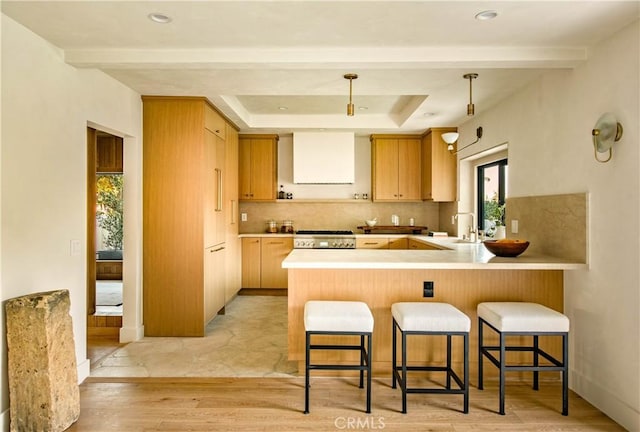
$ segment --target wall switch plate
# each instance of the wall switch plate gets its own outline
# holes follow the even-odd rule
[[[511,232],[514,234],[518,233],[518,220],[512,220],[511,225]]]
[[[434,297],[434,282],[432,281],[424,281],[423,284],[423,297]]]
[[[241,213],[241,220],[242,222],[246,222],[248,220],[247,213]]]
[[[73,240],[70,240],[70,256],[80,256],[81,250],[81,244],[80,240],[75,239],[71,239]]]

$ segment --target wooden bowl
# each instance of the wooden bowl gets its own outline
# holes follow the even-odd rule
[[[487,240],[483,242],[484,246],[492,253],[497,256],[502,257],[515,257],[521,254],[527,249],[529,245],[529,241],[510,239],[503,239],[501,240]]]

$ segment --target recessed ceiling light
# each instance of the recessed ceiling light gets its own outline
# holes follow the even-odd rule
[[[359,106],[358,109],[361,110],[368,110],[368,107],[366,106]]]
[[[485,10],[475,15],[476,20],[490,20],[496,18],[498,14],[497,11],[493,10]]]
[[[435,113],[431,112],[425,112],[423,115],[423,116],[428,117],[435,116]]]
[[[284,106],[280,106],[279,108],[278,106],[278,109],[283,111],[288,110],[288,107]]]
[[[172,18],[164,14],[160,13],[152,13],[148,15],[149,19],[157,23],[162,23],[162,24],[171,22]]]

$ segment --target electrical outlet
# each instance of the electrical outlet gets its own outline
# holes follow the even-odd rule
[[[513,234],[517,234],[518,232],[518,220],[512,220],[511,225],[511,231]]]
[[[242,222],[246,222],[248,219],[247,213],[241,213],[241,220]]]
[[[432,281],[424,281],[423,284],[423,297],[434,297],[434,282]]]

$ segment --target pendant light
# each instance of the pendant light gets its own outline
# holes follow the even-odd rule
[[[354,105],[352,102],[352,82],[353,80],[358,78],[358,75],[353,73],[349,73],[344,75],[344,78],[349,80],[349,102],[347,105],[347,115],[350,116],[354,116]]]
[[[475,108],[473,103],[472,100],[472,80],[477,78],[479,74],[475,73],[469,73],[464,75],[463,74],[463,78],[469,80],[469,103],[467,106],[467,115],[469,116],[473,116],[475,112]]]

